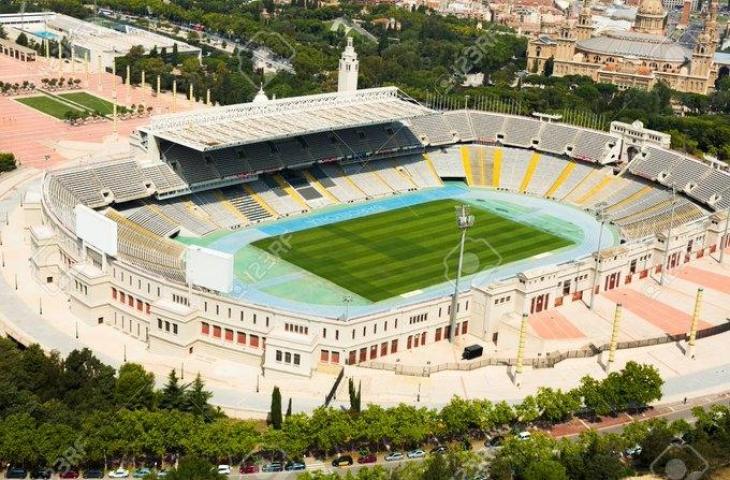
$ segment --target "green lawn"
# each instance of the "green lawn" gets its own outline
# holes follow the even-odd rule
[[[43,95],[16,99],[17,101],[42,112],[60,119],[64,119],[66,112],[71,111],[81,111],[81,110],[61,102],[51,97]]]
[[[62,93],[57,95],[59,96],[81,105],[94,112],[98,111],[104,115],[113,115],[113,104],[110,102],[85,92],[72,92],[70,93]],[[122,113],[122,107],[118,105],[118,112]]]
[[[294,233],[288,241],[292,248],[280,255],[285,260],[372,301],[378,301],[454,279],[458,257],[459,232],[456,226],[455,207],[460,203],[452,200],[442,200],[386,212],[302,231]],[[474,227],[469,230],[465,250],[464,274],[466,275],[567,246],[573,242],[472,206],[471,211],[476,218]],[[254,242],[254,246],[265,250],[279,238],[273,237]]]

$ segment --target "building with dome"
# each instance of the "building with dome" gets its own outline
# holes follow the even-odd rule
[[[528,43],[528,70],[542,72],[547,61],[552,58],[554,63],[553,76],[586,75],[599,82],[611,83],[623,88],[636,88],[651,89],[659,80],[678,91],[706,94],[713,89],[717,74],[714,56],[716,50],[718,5],[716,0],[710,3],[704,26],[694,45],[680,44],[665,36],[667,14],[660,0],[642,0],[638,8],[633,27],[628,31],[608,30],[596,34],[590,5],[585,2],[575,24],[563,27],[554,35],[541,35]]]

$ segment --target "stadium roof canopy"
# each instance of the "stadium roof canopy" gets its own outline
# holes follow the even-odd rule
[[[346,93],[329,93],[241,104],[208,109],[203,111],[164,115],[153,117],[149,125],[139,130],[150,135],[200,151],[211,150],[279,139],[299,135],[392,122],[434,113],[393,87],[383,87]]]

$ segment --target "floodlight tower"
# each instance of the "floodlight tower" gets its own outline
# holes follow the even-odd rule
[[[592,288],[589,305],[589,309],[593,311],[596,293],[596,289],[598,286],[600,278],[600,255],[602,243],[602,238],[606,220],[606,214],[605,210],[606,206],[606,202],[601,202],[596,205],[596,217],[600,222],[600,227],[596,257]]]
[[[663,259],[659,284],[663,286],[665,283],[666,273],[671,243],[672,233],[674,221],[675,214],[676,198],[676,184],[672,183],[671,187],[672,193],[672,202],[671,207],[670,222],[668,230],[666,240],[666,244]]]
[[[465,205],[456,206],[456,213],[457,225],[461,232],[457,272],[454,284],[454,295],[453,293],[450,315],[450,331],[449,340],[452,344],[455,340],[456,334],[456,322],[459,288],[459,284],[462,271],[464,248],[467,230],[474,225],[475,217],[469,214],[469,207]]]
[[[719,263],[722,264],[724,260],[724,252],[728,245],[724,244],[727,242],[728,234],[730,223],[730,207],[726,211],[724,232],[721,238],[720,243],[720,250]]]

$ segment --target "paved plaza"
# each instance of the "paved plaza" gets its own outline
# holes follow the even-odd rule
[[[93,153],[100,150],[106,153],[128,152],[127,136],[136,128],[148,122],[149,117],[133,118],[118,121],[116,135],[114,131],[114,122],[107,120],[78,126],[74,126],[15,101],[13,96],[0,96],[0,151],[13,151],[21,164],[38,168],[52,168],[70,162],[89,162],[94,160]],[[169,92],[156,96],[150,87],[127,87],[120,78],[106,72],[98,73],[92,65],[87,76],[83,63],[78,62],[74,65],[54,59],[39,58],[36,62],[22,62],[0,54],[0,81],[7,83],[21,83],[28,81],[40,87],[42,78],[77,78],[81,80],[81,89],[108,101],[112,101],[115,88],[119,105],[141,104],[153,107],[153,114],[170,113],[173,108],[173,98]],[[205,107],[204,104],[186,101],[184,94],[179,94],[174,103],[176,112]]]

